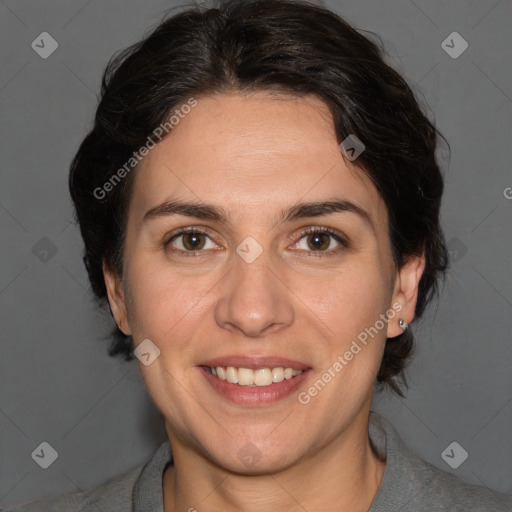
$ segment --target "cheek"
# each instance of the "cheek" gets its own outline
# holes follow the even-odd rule
[[[344,339],[351,335],[357,335],[358,331],[374,323],[380,313],[384,313],[388,307],[389,295],[389,277],[380,266],[375,256],[365,257],[356,256],[338,269],[334,269],[324,275],[318,275],[314,278],[310,277],[294,283],[293,288],[299,289],[297,294],[332,331],[332,335],[342,335]]]
[[[389,309],[389,276],[379,262],[375,254],[366,253],[365,257],[355,258],[341,270],[333,272],[329,279],[317,286],[310,282],[303,285],[302,293],[314,314],[309,316],[317,318],[316,325],[319,330],[323,324],[329,327],[322,330],[328,333],[319,352],[323,354],[321,367],[318,372],[318,378],[327,380],[326,391],[321,392],[322,397],[315,401],[315,407],[327,407],[341,415],[366,399],[369,390],[373,389],[373,382],[380,365],[387,332],[387,323],[383,322],[380,315],[385,314]],[[319,392],[313,388],[312,393]]]
[[[206,302],[201,300],[206,297],[212,285],[208,279],[180,275],[180,273],[170,270],[168,266],[157,265],[153,259],[134,259],[127,268],[129,273],[132,308],[129,313],[132,324],[136,342],[147,337],[158,344],[168,339],[177,340],[182,339],[176,334],[190,328],[190,324],[195,322],[202,312]]]
[[[379,272],[379,266],[374,265],[355,265],[348,267],[342,272],[334,274],[322,290],[311,286],[303,290],[314,314],[309,317],[317,319],[315,330],[320,330],[322,325],[328,325],[328,330],[322,329],[329,334],[319,346],[319,356],[321,360],[317,373],[317,379],[305,392],[304,400],[308,400],[311,416],[321,418],[324,410],[330,410],[332,417],[344,418],[351,411],[355,411],[370,396],[381,361],[387,333],[387,323],[383,322],[380,315],[389,311],[388,276]],[[331,425],[322,426],[319,419],[318,428],[333,433],[339,427],[335,422]]]

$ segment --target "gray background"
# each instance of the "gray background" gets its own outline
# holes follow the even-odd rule
[[[145,461],[166,438],[161,417],[144,389],[137,364],[108,357],[105,336],[113,325],[109,315],[95,310],[81,257],[83,244],[73,220],[67,185],[68,164],[92,124],[102,73],[109,57],[117,50],[141,39],[175,3],[169,1],[83,0],[70,1],[0,0],[0,164],[1,168],[0,211],[1,234],[0,301],[2,327],[0,333],[0,503],[6,505],[64,491],[86,489]],[[408,372],[410,387],[406,400],[386,394],[375,397],[373,408],[390,420],[407,444],[426,460],[465,479],[512,495],[512,349],[511,202],[503,192],[512,185],[511,170],[511,1],[435,0],[352,1],[332,0],[324,3],[359,28],[381,34],[393,64],[425,99],[453,150],[450,165],[445,164],[446,189],[441,217],[454,262],[440,300],[415,328],[419,352]],[[47,469],[41,469],[30,455],[45,440],[58,452],[58,459]],[[455,440],[470,454],[456,471],[450,468],[440,455]],[[30,45],[45,30],[60,44],[50,58],[42,59]],[[453,60],[440,45],[455,30],[470,44],[464,53]]]

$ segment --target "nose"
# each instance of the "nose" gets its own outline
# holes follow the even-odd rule
[[[256,260],[249,263],[235,252],[233,266],[227,276],[222,281],[222,292],[215,309],[215,319],[219,327],[232,331],[238,331],[248,337],[255,338],[284,329],[293,323],[294,313],[292,302],[293,294],[279,274],[276,265],[272,266],[269,250],[264,250]]]

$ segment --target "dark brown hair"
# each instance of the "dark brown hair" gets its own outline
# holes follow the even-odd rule
[[[216,2],[209,7],[190,7],[164,20],[145,38],[112,58],[103,75],[101,97],[92,131],[85,137],[70,167],[69,186],[85,246],[84,261],[95,297],[100,304],[108,303],[102,268],[103,259],[118,275],[122,275],[122,258],[128,206],[135,168],[100,198],[97,193],[152,136],[153,131],[170,116],[175,108],[190,98],[228,91],[280,91],[300,96],[312,94],[324,101],[331,111],[339,143],[352,133],[365,144],[365,149],[355,163],[372,181],[388,208],[390,240],[395,268],[399,270],[408,257],[425,252],[426,266],[420,281],[415,314],[418,319],[437,290],[440,276],[444,278],[448,263],[448,254],[439,220],[443,181],[435,152],[440,134],[418,103],[411,88],[397,72],[384,62],[384,49],[329,10],[304,0],[229,0]],[[401,383],[407,386],[404,370],[413,351],[413,332],[409,329],[397,337],[387,341],[377,380],[381,390],[385,384],[402,397]],[[115,328],[109,355],[124,355],[127,360],[133,359],[133,339]]]

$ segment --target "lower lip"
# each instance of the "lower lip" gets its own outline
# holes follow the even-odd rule
[[[222,380],[212,374],[205,367],[198,367],[201,372],[212,387],[221,395],[238,404],[248,406],[258,406],[270,404],[286,398],[296,391],[306,378],[309,373],[309,369],[290,379],[286,379],[278,383],[273,383],[267,386],[257,386],[251,387],[230,383],[226,380]]]

